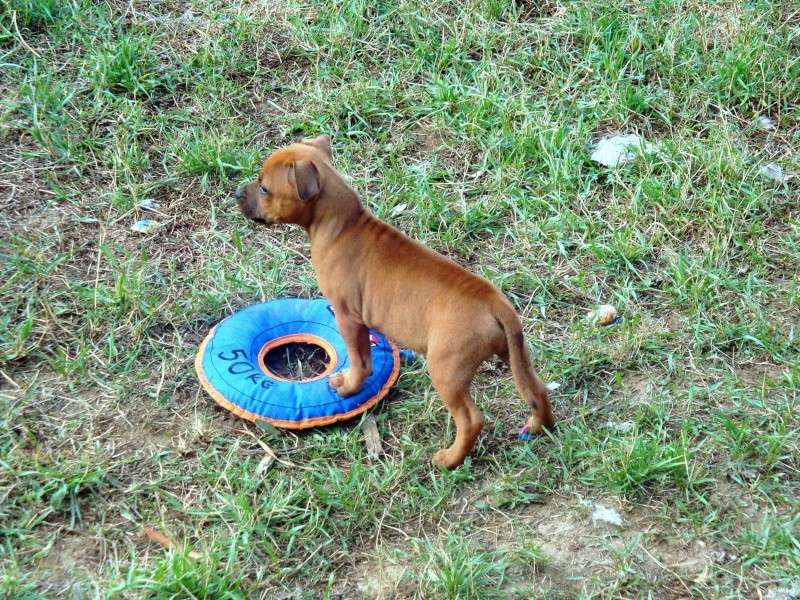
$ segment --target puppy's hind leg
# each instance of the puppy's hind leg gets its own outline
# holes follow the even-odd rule
[[[432,382],[453,419],[456,427],[456,435],[452,445],[435,453],[432,459],[434,463],[452,469],[462,464],[465,458],[473,448],[484,424],[484,417],[471,398],[469,392],[470,385],[476,366],[465,364],[451,354],[428,352],[428,365]]]

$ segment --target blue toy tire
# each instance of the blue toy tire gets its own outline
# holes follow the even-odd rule
[[[217,403],[241,417],[253,421],[260,418],[280,428],[299,429],[320,426],[351,418],[367,410],[386,395],[399,374],[400,354],[396,345],[379,331],[370,330],[373,371],[357,394],[343,399],[329,386],[328,377],[348,367],[349,361],[344,341],[338,331],[332,309],[326,300],[281,299],[251,306],[228,317],[213,328],[202,342],[195,359],[195,367],[202,386]],[[276,347],[293,342],[304,342],[323,346],[330,359],[324,372],[312,378],[303,380],[287,380],[270,371],[263,359],[267,352]]]

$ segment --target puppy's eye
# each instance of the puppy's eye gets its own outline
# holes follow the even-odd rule
[[[268,195],[269,194],[269,190],[263,185],[259,185],[259,189],[260,193],[264,195]]]

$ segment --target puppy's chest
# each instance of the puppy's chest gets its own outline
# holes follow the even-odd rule
[[[350,312],[360,315],[362,311],[362,285],[357,275],[357,267],[353,264],[349,266],[343,261],[312,261],[320,290],[325,297],[335,304],[345,305]]]
[[[417,305],[409,298],[399,298],[394,295],[378,294],[374,295],[368,293],[363,296],[362,309],[362,320],[368,327],[380,330],[402,346],[424,353],[427,348],[428,328],[428,312],[425,307]]]

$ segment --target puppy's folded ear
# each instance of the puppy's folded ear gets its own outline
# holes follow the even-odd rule
[[[300,160],[290,163],[288,173],[289,183],[295,187],[299,200],[306,202],[314,199],[320,194],[320,186],[319,173],[313,162],[309,160]]]
[[[322,135],[315,138],[303,140],[303,144],[314,146],[320,150],[330,159],[332,158],[332,154],[331,143],[330,137],[326,135]]]

